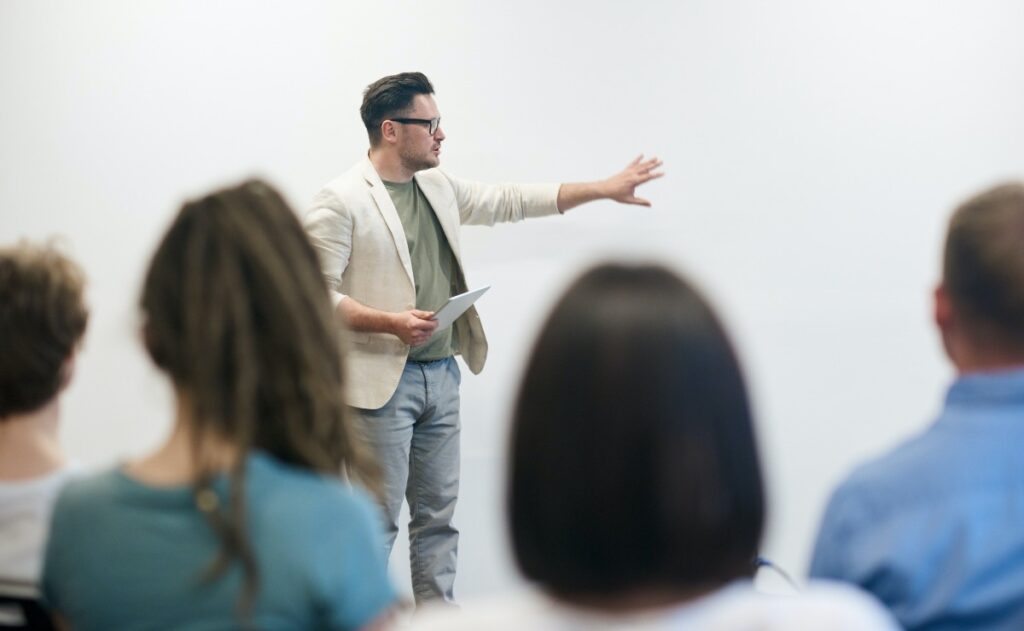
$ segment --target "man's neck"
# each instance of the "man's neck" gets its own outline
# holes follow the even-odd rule
[[[990,330],[978,329],[965,325],[965,321],[942,287],[936,290],[936,320],[945,352],[957,371],[958,376],[965,376],[970,374],[1003,372],[1024,369],[1024,341],[1019,334],[1014,338],[999,335]]]
[[[11,416],[0,421],[0,480],[9,481],[25,480],[42,476],[57,470],[66,464],[66,460],[58,440],[59,405],[57,397],[41,408],[30,413]]]
[[[964,340],[950,349],[950,357],[959,375],[1001,372],[1024,369],[1024,356],[1018,353],[1009,352],[1003,348],[995,345],[980,347]]]
[[[955,364],[958,375],[963,376],[974,374],[1005,372],[1019,370],[1024,370],[1024,361],[1020,357],[1015,359],[1007,359],[1003,361],[979,361],[957,362]]]
[[[380,148],[370,148],[368,156],[370,161],[380,178],[385,181],[397,183],[404,183],[412,180],[414,173],[403,165],[399,156],[393,152]]]

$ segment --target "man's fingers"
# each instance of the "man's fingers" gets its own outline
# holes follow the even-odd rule
[[[644,160],[644,155],[641,153],[628,163],[626,170],[634,168],[648,171],[660,167],[663,163],[661,159],[655,156]]]
[[[652,159],[636,165],[636,170],[641,173],[649,173],[663,165],[662,161],[656,158],[652,158]]]
[[[431,338],[431,334],[427,333],[427,334],[418,333],[410,337],[409,342],[408,342],[410,346],[419,346],[424,344]]]
[[[646,199],[633,196],[635,197],[626,198],[625,203],[636,205],[642,205],[640,206],[650,207],[651,205],[650,201]]]
[[[419,310],[409,310],[410,317],[408,318],[405,325],[407,328],[407,337],[402,338],[411,346],[419,346],[428,341],[438,326],[438,321],[429,319],[435,312]]]

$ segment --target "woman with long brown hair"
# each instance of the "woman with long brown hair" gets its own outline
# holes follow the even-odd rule
[[[76,629],[174,628],[360,628],[379,622],[396,598],[387,580],[371,503],[364,494],[345,485],[337,478],[345,466],[361,480],[374,480],[371,463],[350,428],[342,393],[343,371],[338,334],[316,258],[296,217],[275,190],[256,180],[186,203],[159,245],[146,275],[141,298],[144,343],[155,364],[172,382],[177,403],[172,435],[155,453],[68,486],[57,502],[44,574],[44,595],[53,608]]]

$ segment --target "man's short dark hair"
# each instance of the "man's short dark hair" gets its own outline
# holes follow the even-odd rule
[[[513,546],[520,570],[547,590],[570,600],[650,589],[705,589],[751,574],[764,523],[764,493],[747,394],[735,354],[724,331],[708,304],[686,281],[660,266],[602,265],[586,273],[570,287],[551,313],[533,349],[514,411],[510,459],[509,513]]]
[[[368,86],[364,92],[360,113],[370,139],[371,146],[377,146],[381,140],[380,126],[383,121],[406,112],[411,107],[414,97],[418,95],[429,95],[435,93],[432,84],[424,74],[419,72],[407,72],[381,78]]]
[[[943,284],[961,320],[975,343],[1024,357],[1024,183],[1017,182],[1004,184],[985,191],[963,203],[954,213],[949,225],[944,254]]]
[[[52,400],[67,380],[64,368],[85,331],[89,314],[83,302],[84,278],[80,268],[53,247],[22,243],[16,246],[0,249],[0,349],[0,420],[12,415],[32,412]]]

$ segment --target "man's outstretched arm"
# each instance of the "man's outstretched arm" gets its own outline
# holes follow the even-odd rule
[[[620,172],[604,180],[582,183],[563,183],[559,189],[556,205],[559,211],[564,212],[581,204],[601,199],[610,199],[626,204],[650,206],[651,202],[635,195],[635,189],[640,185],[662,176],[663,172],[656,170],[662,165],[662,161],[655,157],[645,160],[641,154],[631,162]]]

